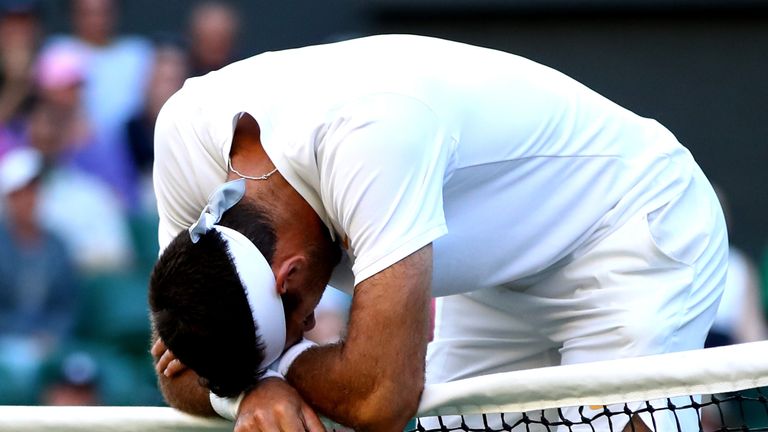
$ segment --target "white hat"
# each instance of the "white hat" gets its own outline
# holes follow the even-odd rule
[[[22,147],[11,150],[0,159],[0,194],[7,195],[26,186],[41,174],[43,163],[43,159],[39,152],[31,148],[26,147]]]

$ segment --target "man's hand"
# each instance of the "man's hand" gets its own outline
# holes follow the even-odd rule
[[[158,385],[164,397],[169,405],[184,412],[194,415],[212,417],[216,415],[210,403],[208,390],[200,385],[198,375],[179,361],[154,332],[151,352],[158,378]]]
[[[286,432],[300,431],[325,432],[325,428],[316,413],[299,395],[291,386],[284,381],[276,378],[270,378],[260,382],[257,387],[248,393],[242,402],[235,425],[235,432],[281,431]],[[161,384],[165,383],[163,390],[170,402],[177,402],[170,404],[187,411],[197,411],[185,409],[182,404],[178,404],[180,395],[175,397],[171,395],[169,383],[176,379],[194,373],[177,359],[158,337],[152,346],[151,353],[156,360],[155,369],[160,379]]]
[[[172,378],[187,369],[185,365],[175,357],[173,353],[165,346],[162,340],[158,338],[153,345],[151,351],[152,356],[157,360],[155,366],[156,373],[159,375],[164,375],[165,377]]]
[[[325,428],[315,412],[288,383],[278,378],[269,378],[262,381],[246,395],[241,404],[235,426],[234,432],[270,432],[274,431],[289,432],[299,431],[324,432]]]

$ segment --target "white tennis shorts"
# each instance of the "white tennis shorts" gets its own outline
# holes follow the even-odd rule
[[[427,357],[427,384],[439,383],[498,372],[672,352],[701,348],[715,315],[724,284],[727,266],[728,243],[724,219],[717,198],[708,181],[697,167],[690,183],[681,195],[661,208],[638,214],[587,250],[576,252],[572,261],[533,284],[511,288],[495,288],[441,298],[436,301],[435,340],[429,345]]]

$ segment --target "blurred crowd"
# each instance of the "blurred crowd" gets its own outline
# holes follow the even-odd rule
[[[53,34],[43,27],[44,2],[29,0],[0,0],[0,404],[66,404],[150,405],[161,403],[148,353],[149,329],[146,301],[146,283],[157,254],[157,217],[151,182],[154,122],[162,104],[191,76],[205,74],[241,57],[237,45],[240,13],[228,2],[198,1],[189,11],[186,34],[128,35],[119,33],[120,3],[116,0],[69,0],[71,34]],[[767,338],[765,316],[768,309],[768,286],[762,286],[759,266],[734,247],[727,291],[709,345],[719,345]],[[331,343],[343,336],[349,297],[330,289],[317,309],[317,327],[309,336],[322,343]],[[763,264],[764,284],[768,278],[768,254]]]
[[[237,51],[238,11],[229,3],[214,1],[198,1],[189,11],[186,34],[128,35],[119,33],[120,2],[116,0],[72,0],[67,3],[72,33],[54,34],[44,27],[45,2],[32,0],[0,0],[0,404],[95,404],[128,405],[161,404],[148,352],[150,334],[145,287],[157,253],[157,219],[151,181],[154,123],[162,104],[191,76],[201,75],[240,58]],[[338,314],[322,327],[342,331],[344,314]],[[329,341],[339,337],[321,330],[317,339]],[[331,294],[326,302],[335,308],[340,304]]]

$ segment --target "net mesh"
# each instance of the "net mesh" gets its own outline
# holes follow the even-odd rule
[[[608,431],[657,432],[680,431],[685,432],[768,431],[768,342],[753,343],[628,359],[552,367],[494,374],[426,386],[416,419],[409,425],[407,431],[516,431],[593,432]]]
[[[442,431],[628,431],[636,432],[655,431],[703,431],[707,432],[746,431],[768,431],[768,388],[757,388],[713,395],[701,395],[619,404],[608,406],[575,407],[530,411],[522,413],[492,413],[476,415],[450,415],[421,418],[414,421],[407,430],[415,432]]]

